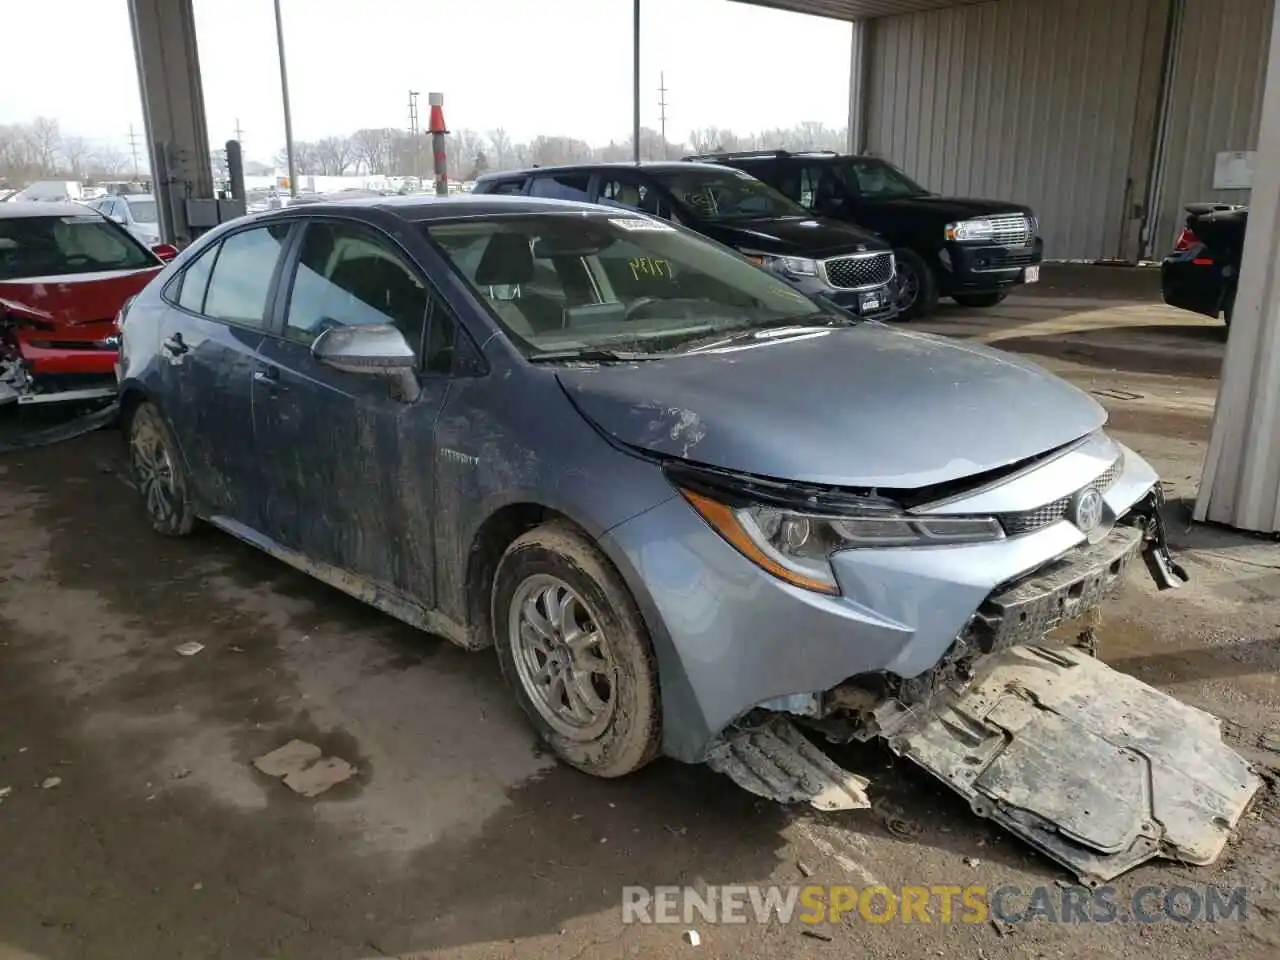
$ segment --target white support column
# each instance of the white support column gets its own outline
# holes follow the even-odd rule
[[[870,22],[863,20],[851,21],[851,42],[847,147],[848,153],[861,154],[865,149],[867,82],[868,35],[870,28]]]
[[[1254,532],[1280,532],[1280,5],[1275,6],[1259,135],[1256,167],[1240,279],[1224,361],[1210,441],[1194,515],[1197,520],[1207,520]]]

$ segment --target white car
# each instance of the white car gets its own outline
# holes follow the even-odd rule
[[[152,194],[125,194],[121,195],[103,197],[89,202],[89,206],[123,226],[141,242],[149,247],[159,244],[161,240],[156,201]]]

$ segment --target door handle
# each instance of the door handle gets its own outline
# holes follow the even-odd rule
[[[272,366],[263,369],[259,369],[254,372],[253,377],[254,382],[260,384],[267,386],[274,392],[281,392],[287,390],[287,386],[283,385],[279,378],[279,368]]]

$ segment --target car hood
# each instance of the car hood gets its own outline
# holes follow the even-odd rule
[[[0,298],[26,306],[35,312],[49,315],[58,326],[72,326],[113,320],[126,299],[140,292],[162,268],[158,266],[149,269],[58,275],[0,282]]]
[[[872,232],[835,220],[798,216],[796,217],[748,219],[702,223],[697,227],[699,231],[728,246],[762,253],[820,258],[862,250],[888,249],[887,243]]]
[[[1025,205],[1010,202],[975,198],[962,198],[937,195],[927,195],[880,201],[880,205],[919,217],[923,216],[936,215],[940,224],[969,218],[994,215],[1020,213],[1032,216],[1033,210]]]
[[[581,413],[614,439],[651,452],[754,475],[817,484],[911,490],[956,480],[1035,456],[1092,432],[1106,421],[1106,412],[1093,398],[1030,362],[984,347],[864,323],[854,327],[816,331],[808,336],[756,341],[749,347],[621,364],[568,368],[559,371],[559,380]]]

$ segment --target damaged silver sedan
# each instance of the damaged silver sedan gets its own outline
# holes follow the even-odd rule
[[[1145,461],[1104,433],[1105,411],[1088,396],[1030,363],[992,350],[861,321],[684,229],[634,213],[571,203],[491,196],[452,199],[376,198],[291,208],[229,223],[192,246],[132,302],[122,322],[122,422],[153,527],[182,535],[200,518],[400,618],[473,649],[495,646],[504,675],[535,728],[564,761],[594,776],[621,777],[660,755],[709,764],[760,795],[834,810],[865,805],[867,781],[841,769],[814,743],[878,738],[958,791],[971,805],[1095,884],[1157,854],[1203,864],[1215,859],[1260,784],[1245,762],[1222,743],[1217,721],[1101,664],[1087,647],[1048,642],[1053,629],[1090,613],[1133,567],[1145,564],[1163,588],[1186,578],[1165,545],[1158,477]]]

